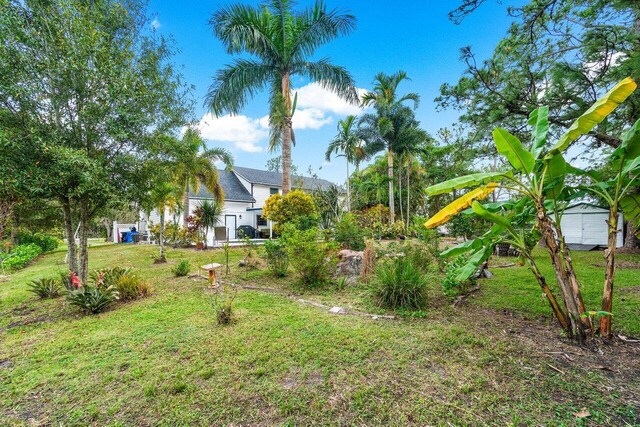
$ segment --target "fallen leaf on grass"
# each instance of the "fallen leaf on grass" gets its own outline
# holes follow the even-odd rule
[[[581,418],[580,419],[589,417],[591,415],[589,410],[586,408],[584,408],[580,411],[572,414],[577,418]]]

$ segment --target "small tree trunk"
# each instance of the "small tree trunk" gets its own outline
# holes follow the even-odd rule
[[[617,204],[610,209],[608,225],[608,244],[605,253],[605,278],[603,290],[602,311],[612,313],[613,292],[615,271],[615,258],[617,242],[617,221],[618,223]],[[600,318],[599,332],[602,337],[609,338],[611,333],[611,316],[605,315]]]
[[[67,251],[67,257],[68,269],[78,275],[78,268],[77,249],[74,232],[71,208],[69,200],[63,198],[61,202],[63,210],[63,214],[68,248]]]
[[[284,120],[281,137],[282,141],[282,190],[284,196],[291,190],[291,152],[292,130],[292,125],[291,108],[292,110],[290,91],[290,74],[286,72],[281,75],[281,89],[285,105],[284,105],[286,114],[283,120]]]
[[[79,276],[83,284],[87,284],[89,264],[88,263],[89,260],[88,247],[89,221],[90,219],[84,202],[79,210],[80,216],[79,241],[80,246],[79,251]]]
[[[394,188],[393,182],[394,180],[394,169],[393,154],[390,147],[387,151],[388,171],[388,177],[389,181],[388,185],[389,193],[389,208],[390,212],[389,217],[389,224],[393,224],[395,217],[395,211]]]
[[[166,261],[164,236],[165,228],[165,213],[163,208],[160,213],[160,219],[159,242],[159,257],[156,262],[159,263],[165,263]]]
[[[640,240],[636,234],[638,230],[637,231],[638,225],[633,221],[628,221],[626,227],[626,233],[624,245],[625,248],[631,248],[633,249],[640,248]]]
[[[13,209],[11,213],[11,223],[12,221],[11,230],[11,242],[15,245],[19,245],[18,238],[19,221],[17,213],[15,209]]]

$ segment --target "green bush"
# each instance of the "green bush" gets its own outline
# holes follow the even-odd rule
[[[188,275],[191,269],[190,261],[186,260],[181,260],[176,266],[173,270],[174,275],[177,277],[183,277]]]
[[[23,268],[34,259],[42,253],[42,249],[36,244],[31,243],[29,244],[15,246],[10,253],[0,252],[0,265],[3,269],[16,270]]]
[[[339,222],[335,225],[334,239],[344,248],[348,248],[352,250],[359,251],[363,250],[365,246],[364,237],[364,231],[357,222],[354,215],[349,213],[343,215]]]
[[[42,233],[32,233],[30,232],[22,231],[18,233],[17,239],[20,245],[35,244],[41,248],[43,253],[49,252],[54,250],[58,247],[60,243],[59,239],[53,236]]]
[[[376,269],[374,275],[371,280],[371,289],[376,303],[380,306],[393,309],[403,308],[406,309],[419,309],[424,307],[426,302],[426,290],[432,278],[430,274],[426,274],[419,268],[413,265],[410,259],[406,257],[398,257],[379,264]]]
[[[60,294],[61,286],[59,280],[52,278],[43,278],[31,281],[28,285],[28,291],[33,293],[41,299],[54,298],[58,297]]]
[[[327,243],[318,240],[319,229],[299,230],[289,225],[285,227],[285,231],[283,235],[288,249],[290,262],[294,270],[298,273],[301,283],[305,286],[309,287],[323,284],[327,282],[331,275],[335,267],[335,257],[337,249],[337,245],[332,242]]]
[[[264,246],[267,262],[268,269],[275,277],[284,277],[287,273],[289,265],[289,259],[287,247],[283,240],[279,239],[269,240],[265,241]]]

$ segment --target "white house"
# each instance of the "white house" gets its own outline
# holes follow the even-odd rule
[[[565,210],[561,220],[561,228],[567,244],[574,244],[598,246],[606,246],[608,242],[608,226],[607,222],[609,213],[608,209],[603,208],[584,202],[572,205]],[[619,214],[618,224],[617,247],[623,247],[623,221],[622,214]]]
[[[263,236],[269,237],[271,225],[262,215],[262,208],[265,202],[272,194],[281,193],[282,173],[235,166],[232,171],[219,170],[219,181],[224,190],[225,196],[224,210],[219,227],[225,227],[229,240],[237,239],[237,229],[242,226],[250,226],[260,231]],[[292,176],[293,188],[298,188],[306,191],[325,190],[334,184],[326,180],[299,176]],[[193,213],[203,200],[213,200],[213,197],[202,185],[198,193],[189,193],[189,214]],[[153,211],[148,217],[142,213],[138,231],[144,232],[148,226],[159,223],[159,215],[157,211]],[[211,229],[207,235],[208,244],[213,246],[215,234]],[[165,216],[168,222],[173,221],[174,218],[168,211]],[[181,225],[182,223],[182,215],[177,215],[174,219]]]

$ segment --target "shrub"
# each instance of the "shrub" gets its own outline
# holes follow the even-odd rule
[[[264,217],[274,222],[274,230],[279,233],[283,230],[284,224],[289,224],[299,222],[298,227],[302,229],[309,228],[318,224],[318,217],[315,205],[312,196],[301,190],[294,190],[285,195],[275,194],[269,197],[266,201],[263,208],[263,213]]]
[[[42,253],[42,249],[36,244],[31,243],[29,244],[15,246],[10,253],[0,253],[0,266],[9,270],[17,270],[25,267],[30,262]]]
[[[224,286],[222,285],[214,290],[211,298],[211,302],[216,318],[217,324],[221,325],[230,324],[233,320],[233,313],[232,304],[237,292],[237,287],[233,286],[233,292],[230,294],[224,290]]]
[[[434,272],[438,270],[438,265],[437,260],[438,254],[433,254],[431,245],[420,240],[414,240],[416,239],[406,241],[402,249],[407,259],[417,268],[426,273]]]
[[[177,277],[183,277],[188,275],[191,269],[190,262],[187,260],[181,260],[176,266],[173,270],[174,275]]]
[[[41,248],[43,253],[49,252],[54,250],[58,247],[60,243],[59,239],[53,236],[42,233],[33,233],[22,231],[18,233],[17,239],[20,245],[35,244]]]
[[[358,223],[367,237],[372,238],[394,238],[405,233],[405,226],[403,222],[399,220],[390,225],[388,222],[389,214],[389,209],[383,205],[377,205],[358,212],[354,212],[355,218]]]
[[[118,278],[115,284],[115,288],[119,295],[119,299],[127,301],[132,300],[147,296],[151,293],[151,288],[150,284],[135,273],[129,273]]]
[[[275,277],[284,277],[287,273],[289,265],[289,260],[287,246],[280,238],[275,240],[269,240],[265,241],[264,246],[267,262],[268,269]]]
[[[115,302],[119,297],[118,291],[112,286],[105,285],[100,274],[98,280],[95,284],[83,286],[75,274],[71,273],[71,279],[72,285],[74,289],[67,292],[66,298],[69,304],[77,307],[84,312],[91,314],[95,314],[103,311]]]
[[[292,267],[298,274],[303,285],[308,286],[320,285],[327,282],[335,266],[335,258],[337,247],[333,242],[326,243],[318,241],[318,229],[300,230],[290,226],[285,228],[284,238],[288,247],[289,257]]]
[[[31,281],[28,285],[28,291],[33,293],[41,299],[54,298],[58,297],[60,294],[61,286],[59,280],[52,278],[43,278]]]
[[[363,250],[365,246],[364,237],[364,233],[362,229],[358,224],[353,214],[348,213],[343,215],[339,222],[336,224],[335,229],[334,237],[337,242],[341,244],[342,247],[351,249],[357,251]]]
[[[442,283],[442,288],[445,295],[450,297],[462,294],[470,287],[477,283],[475,276],[463,282],[456,280],[460,269],[466,265],[468,261],[468,257],[464,254],[457,257],[447,265],[446,269],[445,278]]]
[[[377,304],[383,307],[394,309],[400,308],[411,309],[418,309],[423,308],[426,302],[426,291],[431,276],[425,273],[412,264],[411,260],[404,257],[398,257],[383,263],[380,263],[376,269],[374,275],[371,280],[371,287],[374,298]]]
[[[91,277],[94,283],[101,283],[103,286],[112,287],[117,291],[119,299],[126,301],[132,300],[149,295],[151,292],[151,287],[149,283],[143,279],[130,268],[122,267],[113,267],[107,269],[99,270],[92,273]]]

